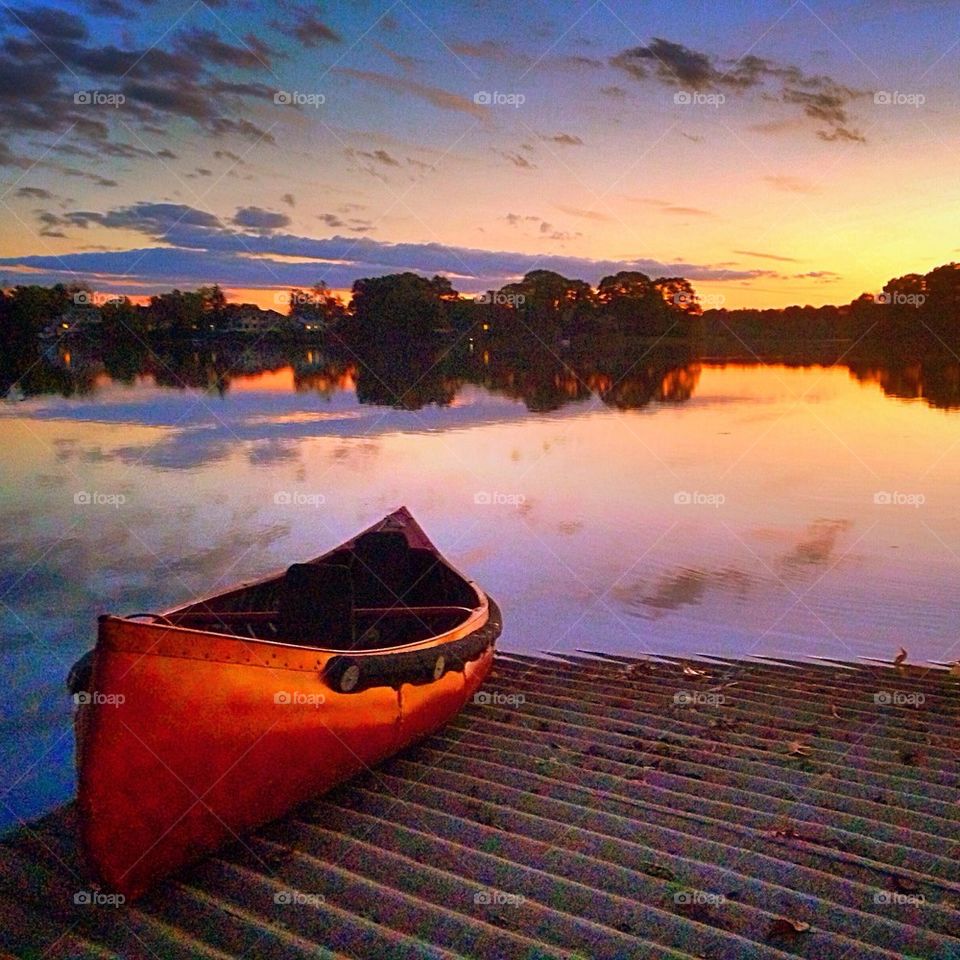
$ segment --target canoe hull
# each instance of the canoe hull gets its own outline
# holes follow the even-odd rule
[[[76,715],[79,771],[78,796],[82,840],[88,861],[100,883],[133,899],[171,873],[276,818],[441,727],[473,697],[491,669],[494,642],[499,631],[499,612],[484,596],[484,608],[466,624],[426,648],[440,655],[479,638],[464,658],[453,657],[435,680],[384,684],[346,693],[332,686],[326,666],[337,652],[226,636],[111,617],[102,618],[89,685]],[[350,654],[366,668],[377,653]]]

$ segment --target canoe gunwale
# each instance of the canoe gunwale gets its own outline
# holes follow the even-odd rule
[[[467,664],[480,658],[493,647],[502,630],[499,610],[493,601],[489,601],[490,613],[485,623],[464,636],[428,647],[401,652],[399,648],[378,651],[379,655],[362,659],[346,653],[332,657],[324,667],[323,678],[331,688],[347,694],[359,693],[375,687],[389,686],[396,688],[405,683],[422,686],[437,682],[449,672],[462,672]],[[359,677],[347,690],[341,687],[339,681],[346,671],[354,666],[358,669]]]
[[[169,658],[228,663],[271,669],[281,668],[314,672],[335,656],[348,656],[359,660],[387,655],[398,655],[441,648],[445,645],[470,635],[485,627],[490,619],[490,600],[475,584],[471,583],[481,601],[469,617],[453,629],[413,643],[399,646],[360,650],[308,646],[280,641],[241,637],[234,634],[156,623],[151,623],[110,615],[101,615],[98,644],[116,651]]]

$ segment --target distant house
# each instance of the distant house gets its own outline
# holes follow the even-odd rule
[[[42,334],[45,339],[61,338],[95,331],[101,323],[101,315],[98,309],[87,307],[75,307],[66,311],[47,325]]]
[[[230,309],[224,330],[233,333],[255,333],[286,332],[291,329],[290,318],[274,310],[262,310],[254,304],[242,304]]]
[[[326,317],[317,315],[301,314],[294,314],[286,318],[294,331],[313,334],[325,332],[331,325],[331,321]]]

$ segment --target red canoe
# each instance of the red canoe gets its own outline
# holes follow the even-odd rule
[[[70,674],[77,703],[78,804],[86,858],[102,884],[133,899],[159,880],[443,726],[474,694],[489,672],[502,621],[494,603],[441,556],[408,511],[403,507],[352,540],[312,561],[160,614],[127,618],[101,616],[97,646]]]

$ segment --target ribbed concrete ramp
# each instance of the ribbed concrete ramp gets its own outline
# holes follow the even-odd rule
[[[429,740],[179,877],[132,907],[105,902],[86,879],[76,848],[73,809],[60,810],[0,846],[0,950],[23,958],[368,958],[372,960],[613,958],[928,958],[960,960],[960,679],[941,669],[788,662],[642,660],[588,653],[549,659],[502,654],[482,695],[450,725]]]

